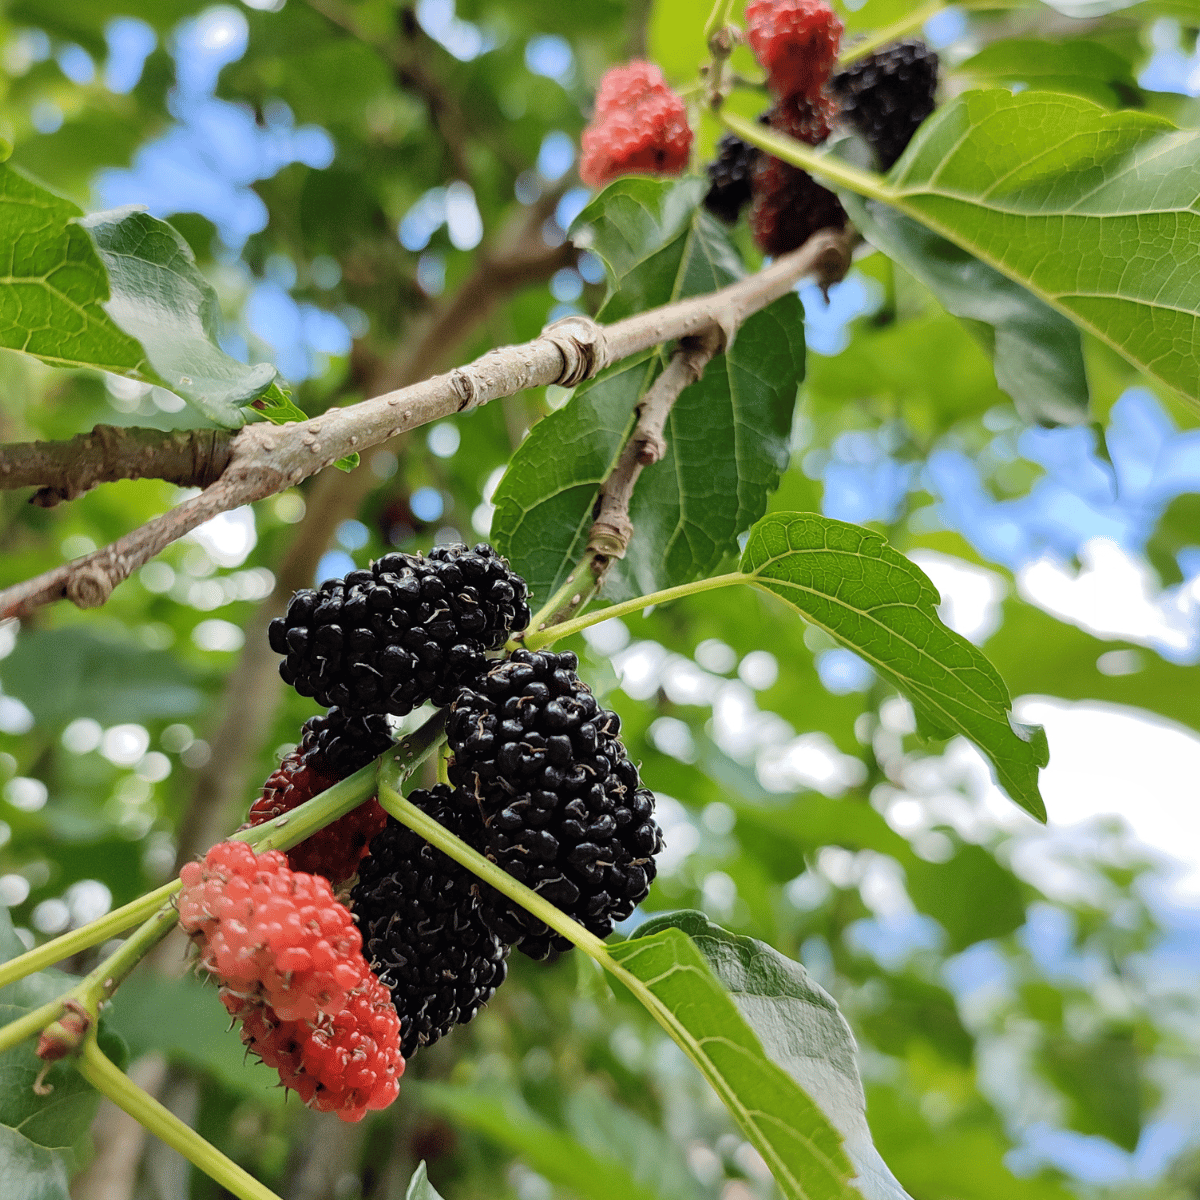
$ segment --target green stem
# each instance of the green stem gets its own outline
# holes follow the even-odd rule
[[[620,617],[643,610],[648,607],[692,595],[748,581],[748,577],[739,571],[667,589],[604,608],[548,628],[530,633],[524,638],[527,648],[534,650],[608,619]]]
[[[65,996],[48,1002],[0,1028],[0,1055],[29,1038],[37,1036],[46,1027],[61,1017],[64,1011]]]
[[[588,572],[592,558],[590,554],[573,567],[562,585],[530,619],[528,630],[540,632],[552,624],[552,620],[557,614],[573,605],[576,609],[588,601],[582,598],[587,589],[585,585],[581,585],[576,582],[584,572]],[[517,648],[521,643],[515,643],[511,648]],[[528,644],[528,634],[523,644]],[[575,603],[576,596],[581,598]]]
[[[818,154],[813,149],[793,138],[782,135],[732,112],[723,109],[719,115],[721,122],[743,140],[790,164],[811,172],[860,195],[886,203],[894,200],[894,191],[882,176],[853,166],[829,154]]]
[[[239,1200],[279,1200],[278,1196],[227,1157],[155,1099],[136,1085],[105,1056],[92,1035],[87,1038],[77,1068],[85,1080],[162,1141],[180,1153]]]
[[[78,929],[73,930],[0,965],[0,988],[110,939],[144,920],[175,892],[177,885],[171,882],[133,901]]]
[[[120,984],[146,953],[169,933],[176,923],[177,913],[169,898],[140,928],[120,945],[117,950],[74,986],[57,998],[0,1029],[0,1054],[57,1021],[65,1013],[69,1001],[76,1001],[88,1012],[94,1022],[103,1003],[110,998]]]
[[[703,33],[705,44],[707,45],[715,33],[729,23],[734,0],[716,0],[705,25]]]
[[[931,1],[905,16],[848,47],[838,58],[837,67],[841,68],[862,58],[920,28],[929,20],[952,4],[961,10],[992,9],[1016,6],[1007,5],[1000,0],[929,0]]]

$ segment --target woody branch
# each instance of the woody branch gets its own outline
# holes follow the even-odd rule
[[[220,478],[198,494],[100,550],[0,592],[0,618],[20,617],[46,604],[66,597],[82,608],[101,606],[117,585],[167,545],[218,514],[264,498],[295,485],[347,455],[371,447],[407,431],[528,388],[548,385],[575,386],[614,362],[669,341],[697,336],[716,328],[729,337],[747,317],[788,292],[798,280],[811,274],[823,282],[841,278],[848,266],[853,233],[829,229],[818,232],[802,246],[756,274],[708,295],[680,301],[604,326],[582,315],[552,324],[531,342],[492,350],[466,366],[302,422],[282,426],[252,425],[232,438],[230,460]]]

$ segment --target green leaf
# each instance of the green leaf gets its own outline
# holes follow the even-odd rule
[[[996,41],[957,67],[958,72],[968,77],[991,83],[1020,84],[1043,91],[1064,92],[1079,95],[1110,108],[1128,106],[1139,95],[1130,60],[1115,50],[1098,42],[1076,39],[1057,42],[1038,39],[1015,38]]]
[[[1044,425],[1075,425],[1088,419],[1089,395],[1080,331],[1071,321],[1022,286],[958,246],[884,204],[866,201],[843,190],[839,195],[857,227],[869,241],[925,284],[949,312],[960,319],[992,359],[997,384],[1011,397],[1025,420]]]
[[[867,1200],[909,1200],[875,1148],[865,1116],[865,1100],[857,1065],[857,1049],[851,1031],[833,999],[811,979],[804,967],[761,941],[724,930],[698,911],[684,911],[652,918],[639,928],[639,941],[672,929],[686,932],[762,1046],[768,1060],[782,1068],[817,1103],[844,1140],[845,1149],[858,1173],[853,1183]]]
[[[406,1193],[406,1200],[442,1200],[441,1196],[428,1181],[426,1164],[423,1159],[418,1165],[411,1178]]]
[[[617,180],[601,192],[577,217],[571,228],[572,239],[601,257],[609,273],[609,293],[600,316],[608,322],[682,298],[710,292],[745,275],[744,267],[724,227],[700,206],[708,184],[697,176],[670,181],[634,176]]]
[[[775,1060],[713,973],[697,945],[680,928],[666,927],[609,948],[611,956],[653,994],[669,1013],[670,1032],[707,1079],[770,1168],[784,1195],[795,1200],[818,1200],[835,1197],[850,1200],[857,1195],[848,1182],[854,1172],[838,1133],[816,1104]]]
[[[79,222],[90,235],[109,274],[113,294],[105,310],[127,332],[138,338],[156,375],[213,422],[226,428],[237,428],[245,421],[240,409],[270,388],[278,373],[269,362],[246,366],[228,355],[219,347],[220,313],[216,292],[197,268],[190,246],[170,225],[143,212],[121,209],[85,217]]]
[[[1133,1032],[1128,1029],[1111,1028],[1086,1041],[1063,1036],[1047,1039],[1038,1056],[1041,1067],[1070,1102],[1069,1125],[1081,1133],[1105,1137],[1131,1153],[1136,1149],[1141,1135],[1143,1115],[1142,1057]]]
[[[69,1200],[68,1180],[86,1154],[88,1131],[100,1098],[66,1061],[51,1066],[45,1081],[54,1091],[41,1097],[32,1088],[45,1063],[35,1055],[36,1041],[29,1040],[0,1056],[0,1189],[5,1200]],[[65,991],[73,981],[58,971],[46,971],[16,982],[0,992],[0,1026],[11,1022]],[[13,933],[7,909],[0,906],[0,961],[6,961],[24,949]]]
[[[683,390],[666,426],[667,456],[640,476],[629,511],[635,531],[626,559],[613,570],[606,594],[617,599],[680,584],[711,574],[736,552],[736,540],[763,512],[785,466],[796,392],[804,370],[803,313],[798,298],[791,293],[747,320],[727,353],[714,358],[701,381]],[[647,353],[626,360],[578,389],[569,403],[537,424],[515,455],[496,493],[491,538],[540,599],[552,594],[584,553],[598,487],[610,470],[632,426],[634,408],[660,370],[659,356]],[[607,321],[684,296],[710,292],[735,278],[741,267],[724,231],[697,205],[697,180],[669,183],[634,178],[616,182],[578,220],[591,225],[592,247],[610,267],[613,291],[600,316]]]
[[[71,367],[86,365],[124,375],[141,374],[147,359],[139,343],[115,323],[104,307],[110,295],[106,271],[87,234],[76,222],[83,212],[73,203],[51,193],[8,164],[0,167],[0,246],[4,246],[0,282],[0,345],[35,356],[54,366]]]
[[[1033,292],[1162,381],[1194,400],[1200,399],[1200,259],[1193,250],[1200,241],[1200,132],[1176,130],[1161,118],[1134,111],[1109,112],[1084,98],[1034,91],[969,92],[950,103],[925,124],[892,173],[881,196]]]
[[[1011,720],[1011,697],[997,671],[978,649],[942,624],[935,611],[941,597],[923,572],[872,531],[814,514],[780,513],[767,516],[752,529],[740,567],[755,585],[780,597],[806,618],[867,660],[877,671],[894,682],[912,701],[922,733],[935,738],[964,734],[992,759],[1000,783],[1015,802],[1039,820],[1045,821],[1045,808],[1038,788],[1037,771],[1049,761],[1044,731]]]
[[[659,1195],[656,1189],[639,1180],[620,1157],[587,1148],[569,1134],[546,1123],[526,1105],[518,1092],[482,1090],[477,1085],[469,1088],[437,1083],[422,1083],[418,1094],[424,1103],[472,1127],[519,1155],[531,1168],[555,1184],[587,1200],[608,1200],[619,1195],[634,1200],[655,1200]]]
[[[257,411],[270,423],[278,425],[308,420],[308,415],[293,402],[291,391],[274,381],[264,392],[253,401],[252,407]]]
[[[244,422],[239,408],[269,389],[277,373],[271,364],[244,365],[229,357],[218,345],[220,317],[216,293],[198,269],[189,246],[171,226],[146,214],[126,209],[84,217],[79,207],[40,186],[15,168],[0,165],[0,244],[9,246],[0,283],[0,345],[33,355],[59,367],[91,367],[167,386],[220,426],[234,429]]]

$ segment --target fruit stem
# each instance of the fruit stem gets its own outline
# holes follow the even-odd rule
[[[515,641],[507,648],[514,649],[521,645],[528,646],[530,638],[550,627],[561,623],[590,602],[598,590],[598,585],[590,569],[593,556],[589,553],[571,570],[563,584],[530,620],[528,631],[520,641]]]
[[[826,180],[867,198],[886,203],[894,202],[895,192],[882,176],[856,167],[830,154],[819,154],[797,139],[782,135],[732,112],[723,109],[718,115],[722,123],[744,141],[786,162],[822,177]]]
[[[731,11],[733,7],[733,0],[716,0],[704,27],[703,36],[706,45],[711,41],[712,37],[730,21]]]
[[[648,984],[611,956],[604,942],[456,837],[400,794],[401,776],[386,755],[381,764],[378,783],[378,800],[387,812],[438,849],[531,913],[568,940],[615,978],[622,982],[694,1064],[735,1116],[739,1113],[722,1074],[714,1069],[700,1045],[668,1005],[653,992]]]
[[[916,9],[900,19],[862,39],[843,51],[837,61],[837,68],[842,68],[862,58],[920,28],[928,21],[953,3],[956,8],[966,10],[1005,7],[994,0],[930,0],[930,2]]]
[[[144,920],[175,892],[176,886],[173,881],[77,929],[62,935],[0,965],[0,988],[114,937]]]
[[[597,610],[568,621],[529,633],[524,640],[527,649],[536,650],[607,619],[621,617],[661,603],[739,583],[750,582],[749,578],[740,571],[677,586]]]
[[[177,1151],[239,1200],[281,1200],[276,1195],[183,1122],[168,1109],[139,1087],[112,1063],[99,1047],[93,1030],[84,1043],[82,1056],[77,1060],[77,1068],[85,1080],[162,1141]]]
[[[518,881],[458,838],[400,794],[401,778],[395,766],[394,756],[384,756],[380,766],[378,795],[379,803],[387,812],[435,847],[521,906],[598,962],[607,967],[611,961],[601,940],[563,913],[548,901]]]
[[[0,1029],[0,1054],[57,1022],[70,1006],[84,1018],[85,1024],[72,1033],[64,1029],[52,1031],[49,1041],[39,1047],[39,1054],[51,1059],[62,1057],[78,1048],[78,1036],[94,1025],[100,1009],[146,953],[173,929],[178,914],[169,899],[164,904],[160,901],[161,907],[110,955],[73,987],[57,998]]]

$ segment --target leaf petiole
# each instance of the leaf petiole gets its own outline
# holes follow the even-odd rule
[[[692,595],[740,583],[750,582],[747,576],[738,571],[681,585],[625,601],[543,629],[536,629],[525,636],[524,643],[529,650],[537,650],[560,639],[608,619],[620,617],[643,610],[648,607]]]

